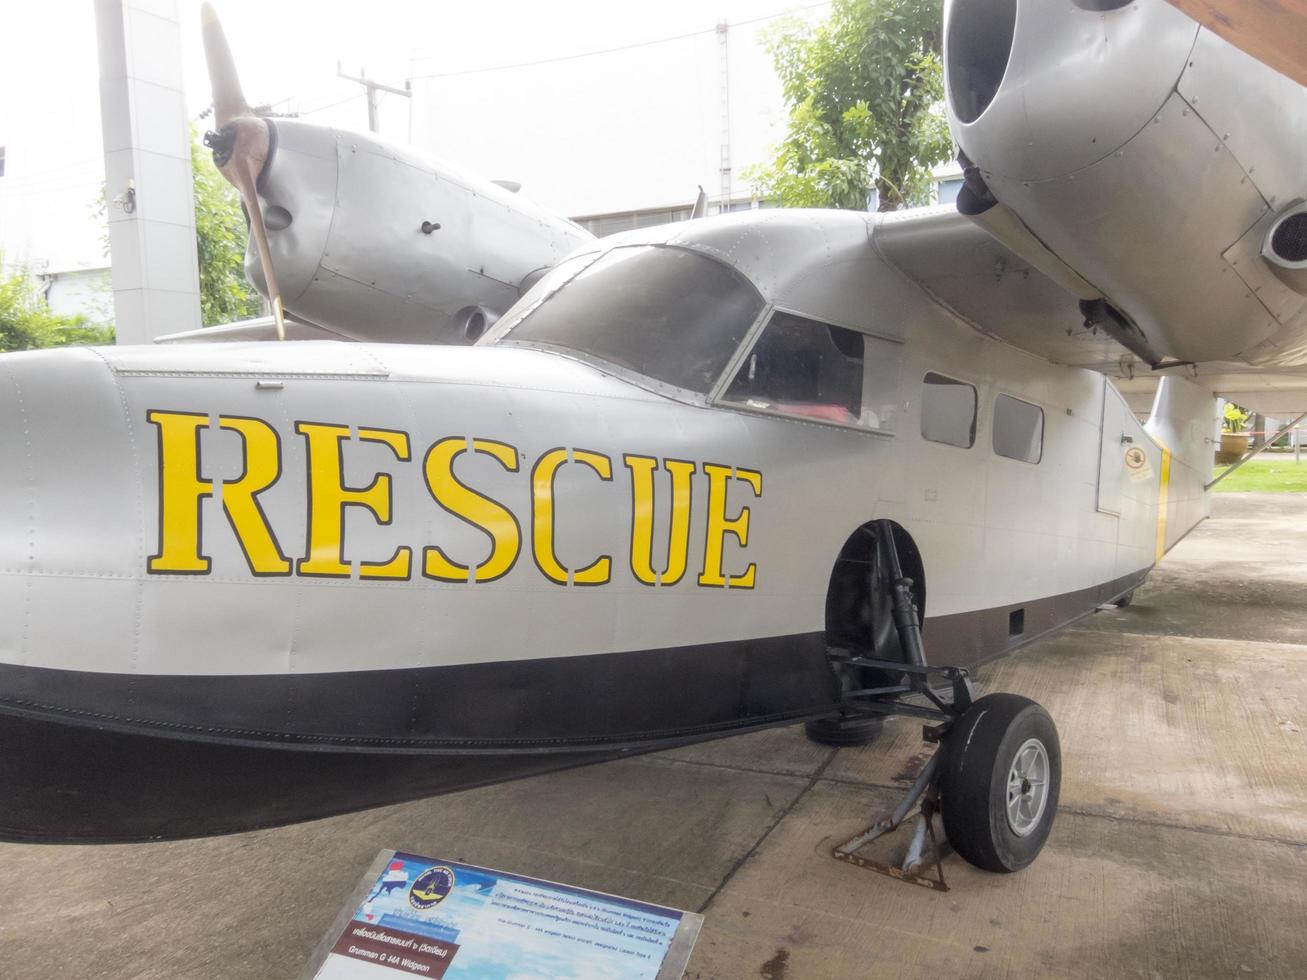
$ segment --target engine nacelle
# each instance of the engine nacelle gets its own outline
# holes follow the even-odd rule
[[[520,297],[520,287],[534,273],[552,265],[593,236],[515,192],[365,134],[350,133],[296,120],[271,120],[272,152],[258,182],[274,264],[288,313],[354,339],[418,343],[468,343]],[[245,259],[247,276],[267,294],[256,249],[249,248]]]
[[[1262,249],[1272,226],[1291,203],[1307,198],[1307,170],[1302,166],[1307,144],[1307,90],[1209,33],[1164,0],[948,0],[945,29],[946,92],[950,124],[959,147],[975,168],[970,209],[981,212],[995,201],[1011,210],[1036,241],[1093,288],[1142,333],[1141,346],[1181,360],[1307,363],[1306,297],[1274,272]]]
[[[949,104],[955,137],[968,156],[993,174],[1022,181],[1059,179],[1109,157],[1149,123],[1172,94],[1199,29],[1197,24],[1162,0],[1127,3],[1108,13],[1084,9],[1072,0],[953,0],[948,9],[945,38]]]

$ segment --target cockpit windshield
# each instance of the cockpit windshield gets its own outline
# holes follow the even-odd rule
[[[619,246],[596,258],[592,254],[569,260],[548,276],[521,303],[522,312],[507,314],[504,330],[496,330],[491,342],[536,344],[575,351],[673,386],[705,394],[711,389],[762,309],[765,302],[748,280],[729,266],[695,251],[671,246]],[[575,262],[570,280],[557,275]]]

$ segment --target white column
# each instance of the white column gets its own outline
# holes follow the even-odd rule
[[[200,328],[199,289],[188,122],[184,92],[177,0],[95,0],[99,50],[101,110],[116,330],[119,344],[148,343],[162,334]]]

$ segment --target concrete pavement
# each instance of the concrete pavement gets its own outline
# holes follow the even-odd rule
[[[866,826],[902,789],[905,766],[922,750],[919,722],[893,721],[875,746],[837,751],[813,745],[796,729],[783,729],[270,831],[170,844],[81,847],[0,845],[0,973],[9,978],[83,976],[264,978],[295,976],[375,851],[390,846],[533,875],[702,912],[707,919],[687,975],[693,978],[824,978],[944,974],[973,977],[1301,977],[1307,960],[1307,565],[1307,497],[1233,494],[1215,497],[1215,515],[1172,553],[1128,609],[1108,612],[977,672],[981,690],[1012,690],[1042,701],[1060,726],[1064,759],[1062,808],[1047,848],[1032,868],[1013,876],[985,875],[952,856],[944,862],[951,892],[929,892],[830,859],[829,847]]]

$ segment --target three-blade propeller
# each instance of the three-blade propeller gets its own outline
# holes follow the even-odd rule
[[[245,100],[228,43],[216,13],[210,3],[204,2],[200,11],[206,62],[210,80],[217,131],[206,133],[204,143],[213,150],[214,163],[228,181],[235,186],[246,208],[259,256],[279,339],[286,339],[282,299],[272,261],[265,220],[257,193],[257,180],[268,158],[271,138],[268,123],[257,116]]]

